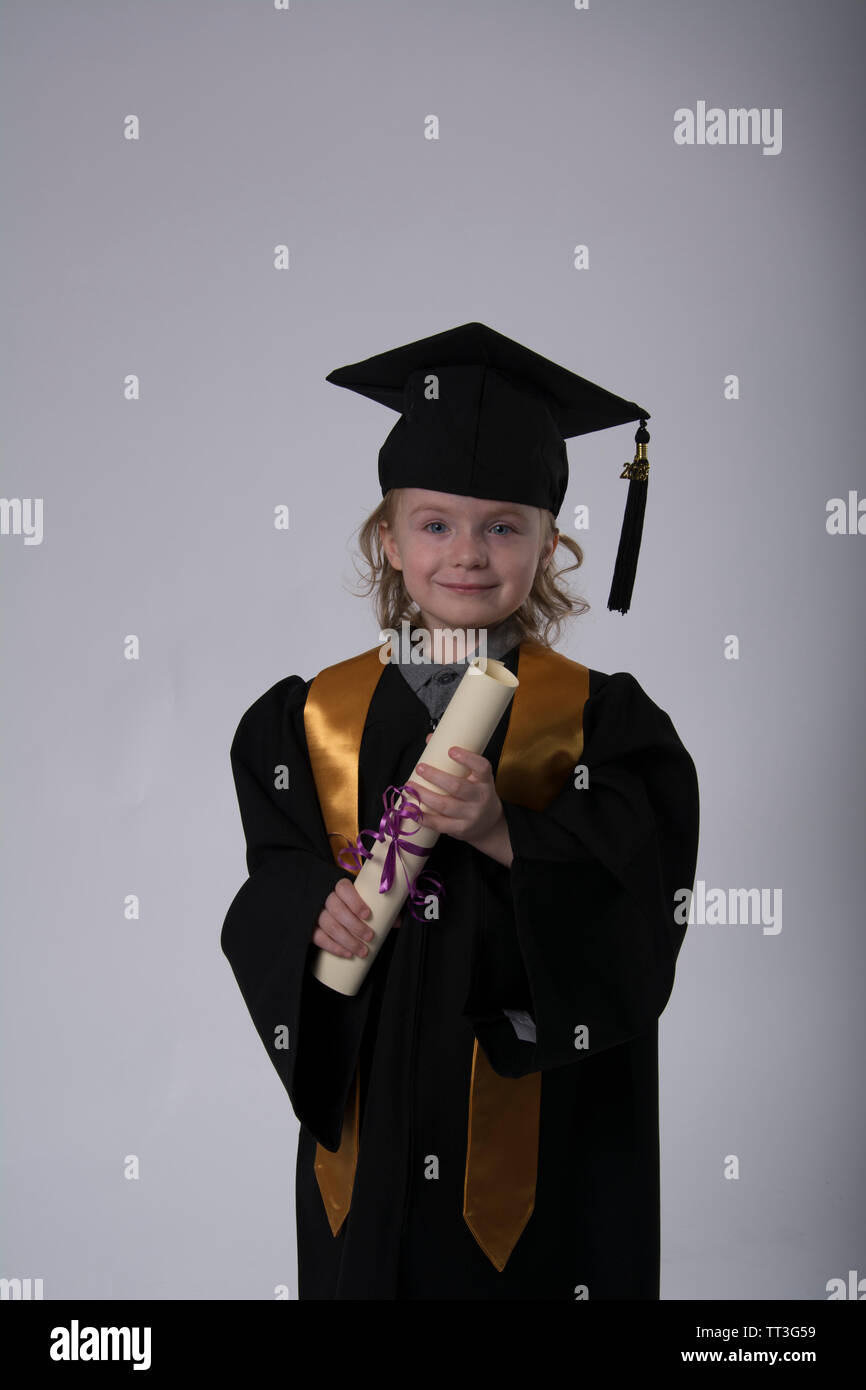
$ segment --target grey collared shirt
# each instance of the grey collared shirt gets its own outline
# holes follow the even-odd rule
[[[395,663],[406,681],[426,707],[432,718],[438,722],[451,699],[457,684],[472,657],[472,653],[467,660],[444,664],[431,663],[417,664],[407,661],[399,661]],[[521,628],[512,618],[508,618],[487,631],[486,655],[495,660],[500,660],[521,641]]]

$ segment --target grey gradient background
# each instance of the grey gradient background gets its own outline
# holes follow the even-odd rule
[[[2,4],[2,497],[44,497],[44,543],[2,535],[2,1276],[43,1278],[45,1298],[269,1299],[280,1283],[297,1292],[293,1194],[297,1123],[218,945],[223,916],[247,873],[227,750],[242,711],[285,674],[312,674],[378,640],[368,600],[352,596],[351,533],[379,499],[375,455],[396,416],[323,380],[332,367],[476,318],[651,410],[651,484],[634,601],[628,617],[605,610],[634,438],[629,427],[572,440],[563,530],[579,502],[591,507],[585,564],[573,582],[593,608],[566,628],[563,651],[600,671],[628,670],[672,717],[698,768],[703,803],[698,877],[711,886],[782,888],[783,930],[773,937],[756,925],[690,928],[660,1030],[663,1299],[824,1299],[827,1279],[866,1269],[863,1211],[863,536],[828,536],[825,503],[863,485],[863,5],[740,0],[592,3],[588,13],[551,0],[293,2],[287,14],[262,3],[15,3]],[[673,144],[674,110],[707,105],[783,108],[783,151]],[[273,246],[290,244],[291,270],[273,270]],[[141,401],[123,400],[125,374],[140,375]],[[574,244],[589,244],[590,270],[572,269]],[[140,636],[141,660],[123,660],[125,634]],[[139,142],[121,138],[128,112],[141,118]],[[740,375],[740,401],[723,399],[725,374]],[[141,920],[124,920],[126,894],[140,894]],[[290,531],[272,529],[277,504],[291,507]],[[723,1179],[725,1155],[740,1156],[740,1180]],[[141,1180],[123,1179],[128,1153],[140,1156]],[[427,113],[441,120],[438,142],[422,137]],[[728,633],[742,643],[738,662],[722,656]]]

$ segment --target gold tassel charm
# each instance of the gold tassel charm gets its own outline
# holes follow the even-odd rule
[[[650,436],[645,427],[645,420],[641,420],[641,425],[635,435],[636,449],[634,459],[626,463],[620,477],[628,480],[646,481],[648,477],[649,464],[646,447]]]

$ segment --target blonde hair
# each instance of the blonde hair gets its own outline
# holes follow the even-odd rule
[[[375,614],[381,628],[398,629],[402,620],[410,617],[414,604],[405,586],[402,572],[393,567],[385,554],[380,532],[382,521],[393,532],[402,488],[388,490],[382,501],[358,528],[358,547],[365,562],[365,570],[356,568],[366,586],[356,591],[356,596],[365,597],[373,593]],[[582,598],[574,596],[556,582],[560,576],[579,567],[583,560],[583,551],[576,541],[560,532],[554,557],[562,546],[575,557],[573,564],[554,569],[554,558],[544,567],[540,559],[530,593],[512,616],[521,629],[522,639],[535,641],[545,646],[553,646],[559,640],[562,621],[589,611],[590,604]],[[554,514],[541,508],[542,514],[543,550],[556,531]]]

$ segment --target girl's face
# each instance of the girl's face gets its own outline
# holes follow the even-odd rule
[[[380,523],[382,545],[392,567],[402,571],[406,589],[421,611],[421,620],[429,631],[438,628],[491,627],[513,614],[526,599],[532,587],[540,557],[547,563],[556,545],[558,533],[542,548],[542,511],[537,507],[461,496],[407,487],[400,497],[393,532]]]

